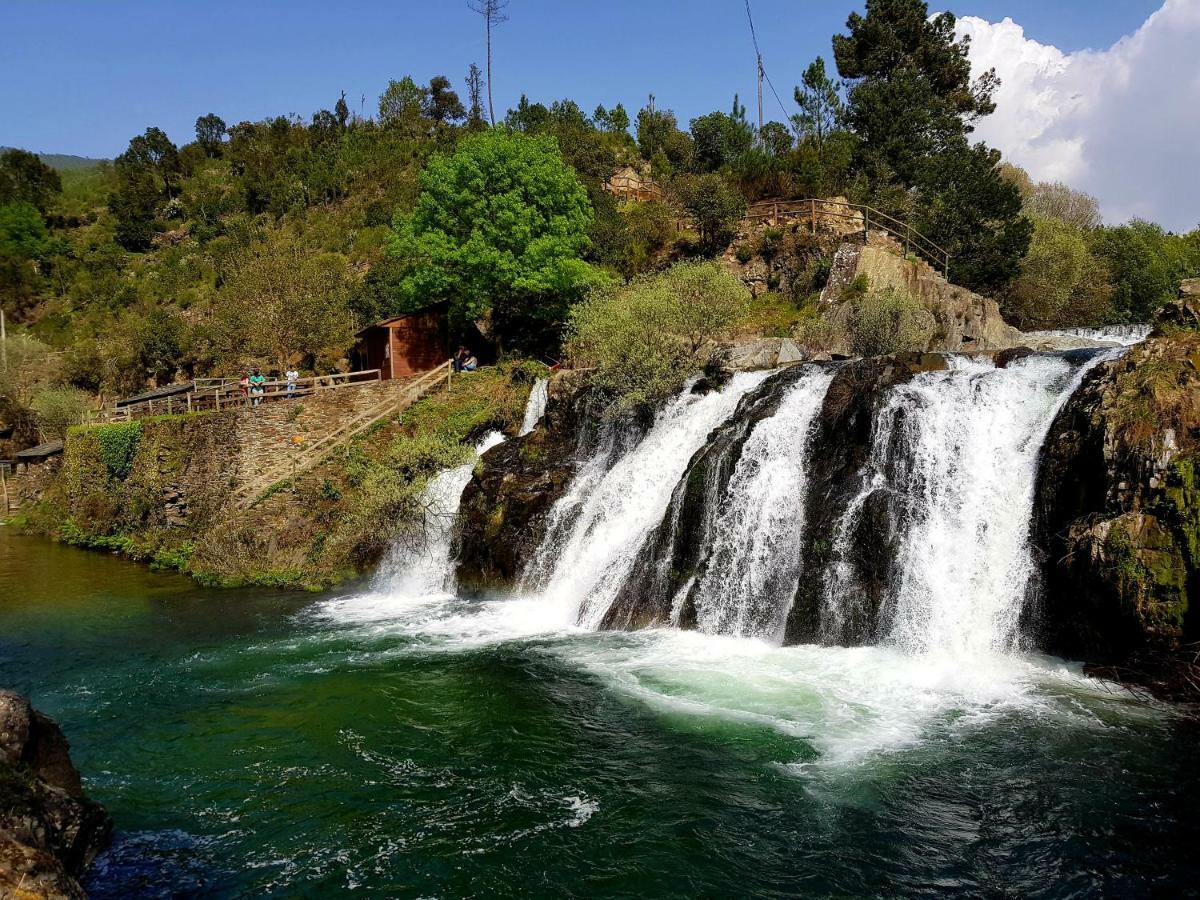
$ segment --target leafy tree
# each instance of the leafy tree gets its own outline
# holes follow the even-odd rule
[[[669,110],[657,110],[652,95],[647,105],[637,115],[637,144],[642,157],[651,163],[657,174],[668,175],[686,171],[690,168],[693,151],[691,137],[679,129],[675,115]]]
[[[792,118],[799,135],[810,137],[817,151],[818,159],[823,160],[827,141],[840,124],[845,115],[845,109],[841,99],[842,83],[831,79],[826,71],[824,58],[818,57],[802,74],[802,84],[794,89],[795,101],[802,111]]]
[[[693,119],[690,124],[693,147],[693,164],[699,172],[714,172],[732,163],[751,148],[754,138],[753,131],[745,116],[745,109],[735,94],[732,112],[728,114],[716,112]]]
[[[30,407],[43,440],[63,439],[70,427],[81,424],[85,419],[89,405],[88,395],[78,388],[67,386],[55,386],[42,389],[32,399]]]
[[[623,105],[619,103],[611,110],[607,110],[602,104],[598,106],[593,116],[596,126],[608,133],[615,134],[626,134],[630,126],[630,118]]]
[[[1033,225],[1022,213],[1021,198],[1015,187],[1001,176],[998,169],[1000,154],[980,143],[970,147],[964,140],[956,142],[928,162],[920,188],[919,203],[911,218],[915,228],[951,254],[950,270],[952,279],[974,289],[992,293],[998,292],[1016,276],[1031,239]]]
[[[220,156],[227,128],[226,122],[213,112],[197,118],[195,125],[196,140],[209,158],[216,158]]]
[[[144,134],[132,138],[127,150],[114,161],[118,182],[118,190],[110,197],[109,207],[117,221],[115,232],[118,243],[130,251],[148,250],[154,234],[154,224],[160,205],[177,196],[182,176],[182,169],[177,148],[159,128],[150,127]]]
[[[344,130],[347,126],[350,116],[350,112],[345,99],[345,91],[341,91],[339,98],[335,105],[334,114],[340,128]]]
[[[673,184],[673,189],[679,201],[692,216],[699,231],[702,251],[714,254],[727,245],[746,210],[746,202],[740,193],[730,186],[718,175],[710,173],[702,175],[688,175],[677,178]]]
[[[638,278],[628,284],[595,289],[572,311],[566,350],[574,365],[596,368],[592,381],[610,396],[609,415],[654,402],[679,390],[687,378],[699,370],[706,361],[711,342],[747,313],[751,294],[741,282],[713,262],[679,263],[664,273]]]
[[[391,80],[379,99],[378,105],[380,120],[385,126],[399,128],[412,135],[421,134],[425,129],[423,117],[429,95],[428,89],[420,86],[408,75],[398,81]]]
[[[1200,229],[1184,237],[1168,234],[1158,225],[1136,219],[1125,225],[1101,229],[1093,233],[1091,243],[1093,251],[1108,267],[1113,287],[1112,304],[1117,321],[1138,323],[1150,322],[1159,308],[1177,297],[1180,279],[1200,276]]]
[[[42,255],[47,245],[48,233],[45,222],[36,207],[30,202],[22,201],[0,206],[0,253],[13,255],[26,259],[36,259]]]
[[[572,169],[565,164],[553,139],[497,130],[465,138],[452,156],[433,156],[421,177],[421,194],[412,213],[397,218],[390,252],[411,267],[400,288],[408,310],[447,302],[453,319],[459,325],[491,316],[495,332],[502,342],[529,344],[551,338],[564,319],[569,305],[602,276],[580,258],[588,244],[587,233],[594,217],[586,193]]]
[[[1112,292],[1106,266],[1092,254],[1084,229],[1060,219],[1047,217],[1034,220],[1035,229],[1028,253],[1021,262],[1019,275],[1006,293],[1002,307],[1007,320],[1024,330],[1106,324],[1111,318],[1110,296]]]
[[[1085,192],[1074,190],[1062,182],[1044,183],[1033,185],[1024,199],[1024,205],[1028,214],[1035,217],[1056,219],[1079,229],[1090,230],[1099,227],[1102,223],[1098,200]]]
[[[424,105],[424,115],[438,125],[442,125],[459,121],[466,117],[466,112],[456,92],[452,90],[449,79],[441,75],[433,77],[429,84]]]
[[[759,142],[763,150],[769,155],[776,158],[784,158],[793,149],[794,139],[792,132],[782,123],[774,121],[768,121],[759,132]]]
[[[44,213],[53,197],[62,192],[61,178],[55,170],[45,164],[36,154],[21,149],[9,149],[0,155],[0,205],[24,203],[30,204],[40,212]]]
[[[992,70],[973,83],[970,78],[969,39],[955,39],[955,16],[946,12],[930,17],[926,0],[867,0],[865,16],[853,12],[847,21],[848,35],[834,35],[833,44],[838,71],[850,84],[846,119],[862,141],[862,152],[869,171],[891,171],[905,184],[917,184],[928,159],[950,142],[969,133],[975,120],[994,111],[992,96],[999,83]]]
[[[283,371],[291,361],[300,360],[309,368],[332,369],[352,341],[354,325],[347,303],[350,288],[345,257],[331,253],[315,253],[304,248],[291,233],[276,228],[235,259],[231,273],[218,298],[216,312],[218,329],[223,339],[225,359],[235,363],[240,352]]]

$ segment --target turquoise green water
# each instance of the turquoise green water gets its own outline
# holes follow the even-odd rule
[[[460,897],[575,896],[1089,896],[1193,893],[1198,882],[1196,730],[1172,710],[1141,705],[1049,660],[991,660],[965,673],[961,664],[901,658],[880,650],[774,649],[746,642],[678,634],[594,635],[555,628],[530,601],[471,605],[449,598],[406,599],[364,590],[334,598],[203,592],[184,579],[0,531],[0,685],[20,689],[63,724],[90,792],[113,812],[119,834],[88,884],[94,896]]]

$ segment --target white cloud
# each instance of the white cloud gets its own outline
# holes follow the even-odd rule
[[[996,24],[977,17],[962,17],[958,23],[959,34],[972,37],[971,59],[974,75],[994,67],[1003,82],[996,95],[997,112],[979,123],[975,135],[1001,150],[1007,159],[1027,169],[1035,180],[1062,180],[1099,198],[1106,221],[1120,222],[1136,216],[1151,219],[1175,230],[1188,230],[1200,223],[1200,0],[1168,0],[1135,31],[1106,50],[1068,53],[1026,37],[1023,28],[1008,18]]]

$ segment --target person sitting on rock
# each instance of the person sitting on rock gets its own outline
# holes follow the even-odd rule
[[[470,354],[467,350],[464,345],[460,345],[452,358],[453,371],[458,374],[463,370],[463,366]]]
[[[467,372],[473,372],[477,370],[478,366],[478,361],[476,357],[468,352],[467,357],[462,365],[462,371]]]

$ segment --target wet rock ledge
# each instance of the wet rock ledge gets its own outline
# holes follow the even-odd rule
[[[70,760],[68,743],[56,722],[33,709],[28,700],[12,691],[0,690],[0,897],[37,898],[82,898],[86,895],[79,881],[86,869],[110,840],[112,824],[104,808],[84,796],[78,772]]]

